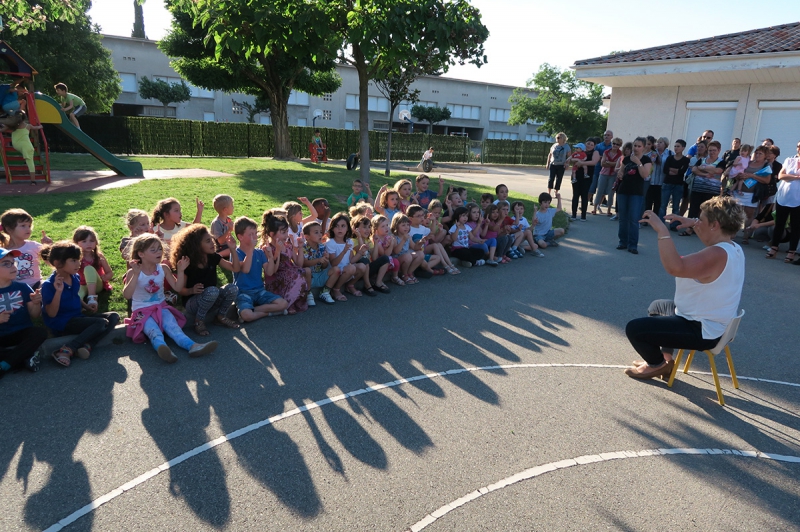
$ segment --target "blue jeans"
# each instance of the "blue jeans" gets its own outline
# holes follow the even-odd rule
[[[666,214],[667,206],[670,200],[672,201],[672,214],[678,215],[680,211],[680,206],[683,194],[684,184],[665,184],[662,185],[661,203],[659,215],[662,220],[663,220]]]
[[[636,250],[638,246],[640,216],[642,211],[643,199],[643,195],[617,194],[619,225],[618,237],[620,246],[627,246],[627,250]]]

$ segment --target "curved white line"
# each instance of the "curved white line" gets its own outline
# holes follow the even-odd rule
[[[623,365],[552,363],[541,363],[537,364],[508,364],[491,366],[460,368],[437,373],[425,374],[376,385],[317,401],[265,419],[219,437],[182,454],[148,471],[98,498],[47,528],[44,532],[57,532],[117,497],[165,471],[195,456],[224,443],[281,420],[332,403],[339,402],[351,397],[384,389],[419,380],[430,379],[467,372],[525,368],[591,368],[620,369],[628,367]],[[749,377],[737,376],[739,380],[748,380],[796,387],[800,387],[800,384]],[[692,372],[696,374],[711,375],[710,372]],[[731,376],[719,372],[719,376]]]
[[[728,455],[744,457],[759,458],[787,462],[800,463],[800,456],[790,456],[764,453],[757,451],[751,451],[727,449],[668,448],[667,448],[636,451],[623,451],[603,453],[596,455],[587,455],[546,464],[527,469],[519,473],[478,489],[441,507],[407,529],[406,532],[419,532],[440,518],[454,510],[487,494],[504,488],[519,482],[533,478],[549,472],[574,466],[619,459],[636,458],[665,455]]]

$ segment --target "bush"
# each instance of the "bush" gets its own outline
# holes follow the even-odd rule
[[[551,143],[547,142],[542,142],[511,140],[504,140],[490,139],[483,142],[482,162],[489,164],[507,164],[534,165],[545,166]]]

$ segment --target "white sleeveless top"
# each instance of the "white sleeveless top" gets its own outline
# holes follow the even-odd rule
[[[702,335],[704,339],[716,339],[723,335],[729,323],[738,313],[744,279],[745,267],[745,261],[742,248],[734,243],[719,243],[715,245],[726,251],[727,255],[727,262],[725,268],[718,278],[711,283],[703,284],[694,279],[682,278],[676,278],[676,290],[674,300],[676,307],[676,315],[692,321],[698,321],[702,323]]]
[[[131,309],[135,310],[159,304],[165,300],[164,289],[165,278],[161,263],[159,264],[154,275],[149,275],[140,271],[136,287],[131,299]]]

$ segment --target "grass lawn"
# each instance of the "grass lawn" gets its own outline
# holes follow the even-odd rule
[[[224,193],[231,195],[235,201],[234,217],[247,216],[259,222],[264,211],[301,196],[311,199],[323,197],[329,201],[333,213],[345,209],[347,196],[351,193],[351,183],[359,174],[334,165],[315,165],[309,162],[287,162],[264,159],[158,157],[132,157],[142,163],[146,170],[163,169],[200,168],[235,174],[227,178],[170,179],[144,181],[131,186],[103,191],[73,192],[0,197],[0,213],[10,208],[22,208],[33,216],[35,222],[34,239],[38,239],[42,229],[54,240],[70,239],[74,229],[82,224],[92,226],[99,235],[101,248],[114,271],[114,289],[110,295],[102,293],[99,298],[100,311],[111,310],[124,314],[126,306],[122,296],[122,278],[126,266],[118,250],[119,240],[128,233],[123,217],[130,208],[139,208],[149,212],[160,199],[172,196],[181,202],[185,219],[190,222],[195,216],[195,198],[199,197],[206,204],[202,223],[209,224],[216,215],[211,205],[213,196]],[[59,154],[51,154],[51,167],[55,170],[100,170],[105,168],[91,156]],[[387,179],[381,170],[371,174],[371,188],[375,194],[384,183],[393,183],[403,176],[414,176],[397,172]],[[494,192],[493,186],[479,186],[467,183],[451,182],[468,189],[470,198],[479,198],[483,192]],[[535,205],[533,198],[512,192],[511,197],[526,203],[526,216],[530,217]],[[557,226],[567,226],[566,216],[559,215]],[[42,277],[49,276],[49,266],[42,264]]]

